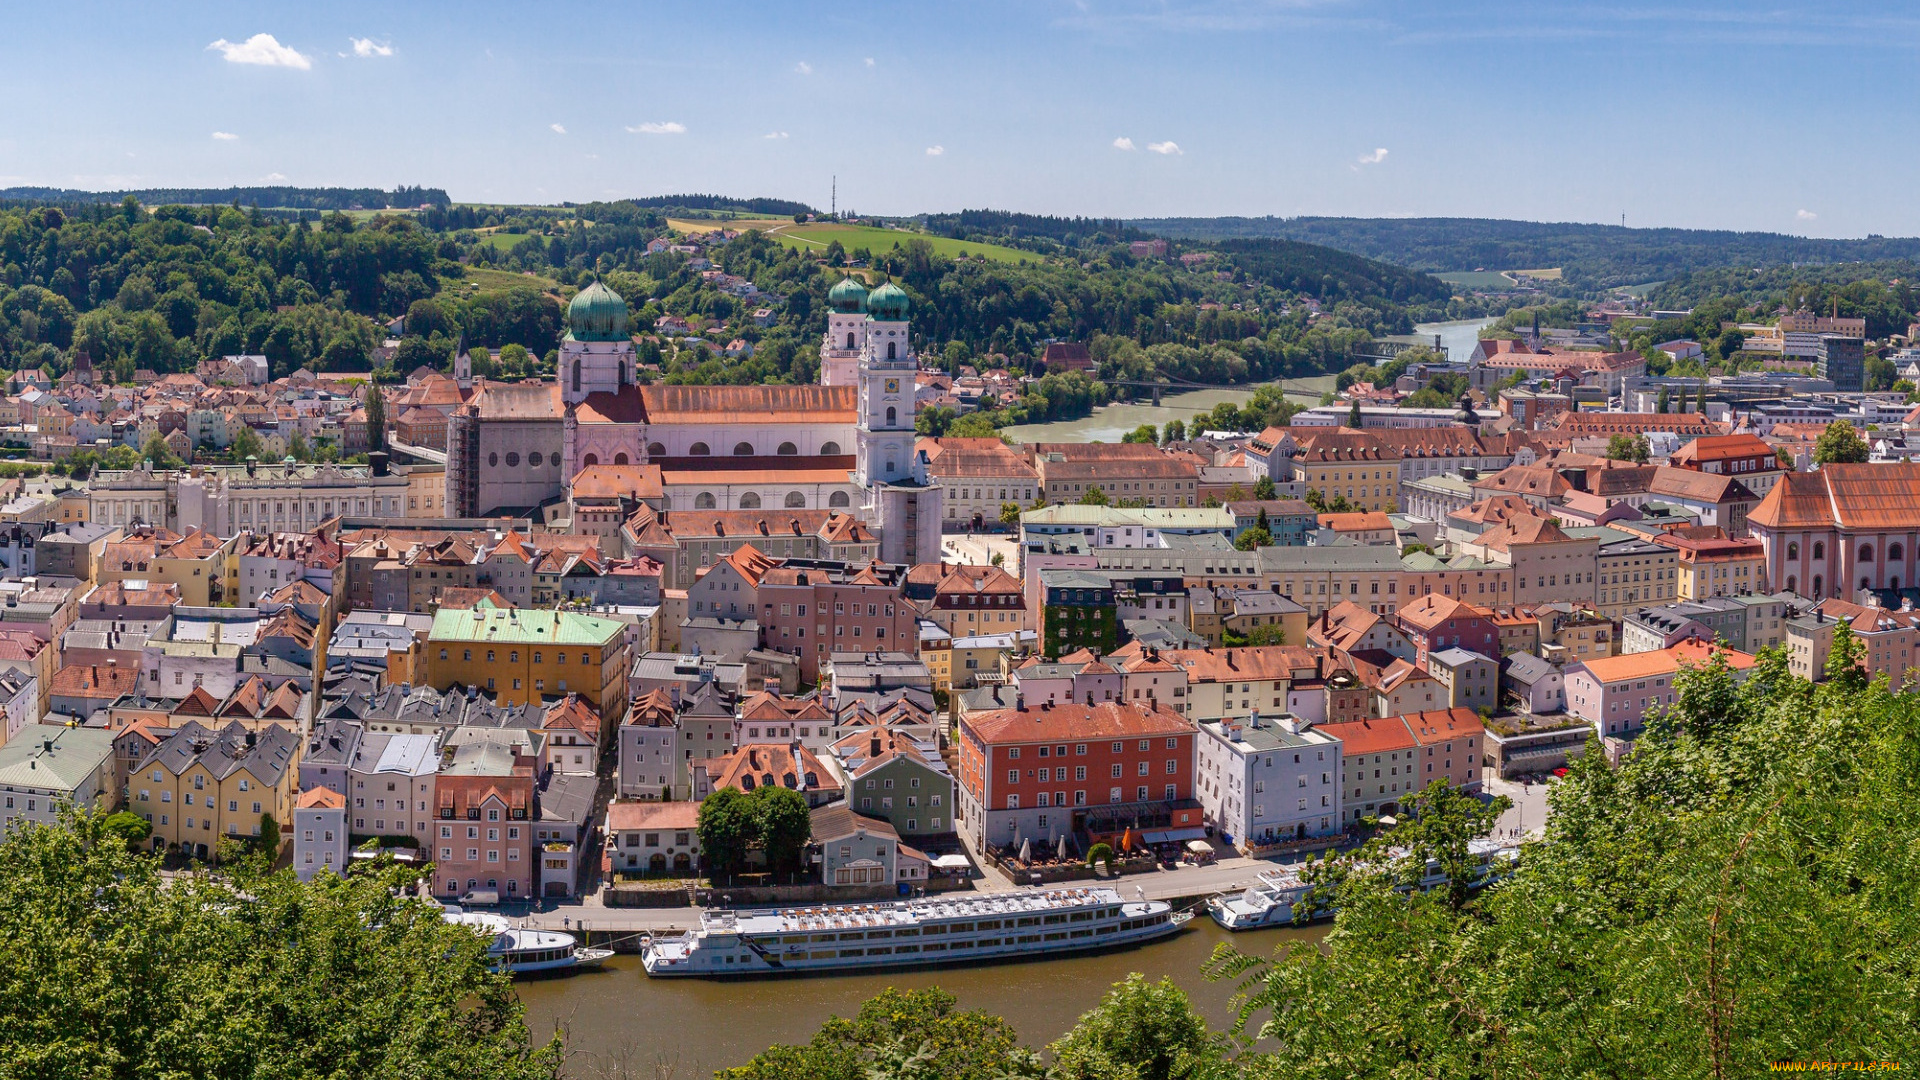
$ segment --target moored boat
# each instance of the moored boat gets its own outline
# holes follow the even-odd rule
[[[1238,893],[1213,896],[1206,902],[1209,915],[1223,928],[1236,931],[1294,924],[1296,907],[1312,893],[1313,886],[1301,878],[1299,865],[1283,865],[1261,872],[1255,884]],[[1515,844],[1489,839],[1471,840],[1469,850],[1475,857],[1479,870],[1469,887],[1482,888],[1510,872],[1519,850]],[[1418,888],[1423,891],[1445,883],[1446,875],[1430,861]],[[1313,921],[1331,917],[1337,912],[1330,901],[1322,899],[1302,921]],[[1396,847],[1390,854],[1401,858],[1410,853]]]
[[[1113,887],[1096,887],[861,904],[703,912],[699,926],[679,935],[652,938],[642,950],[644,970],[653,977],[699,976],[714,977],[864,970],[891,967],[966,963],[1135,945],[1173,934],[1193,916],[1161,901],[1125,901]]]
[[[610,949],[581,947],[572,934],[513,926],[506,918],[498,915],[449,909],[442,915],[447,921],[466,926],[489,938],[488,955],[493,967],[513,975],[553,973],[598,966],[614,954]]]

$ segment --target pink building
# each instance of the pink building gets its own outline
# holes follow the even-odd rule
[[[1785,473],[1747,518],[1747,529],[1761,540],[1765,554],[1766,580],[1774,586],[1820,601],[1832,597],[1857,601],[1859,590],[1895,590],[1914,587],[1920,570],[1920,462],[1829,464],[1811,473]]]
[[[442,899],[456,899],[472,892],[491,892],[504,900],[533,896],[534,855],[535,777],[539,764],[532,733],[523,729],[460,728],[449,736],[436,786],[434,893]]]
[[[1714,647],[1696,640],[1688,640],[1662,650],[1591,659],[1570,665],[1565,670],[1565,693],[1568,711],[1593,725],[1602,737],[1631,737],[1643,729],[1648,710],[1673,704],[1675,697],[1673,682],[1683,664],[1699,666],[1708,662]],[[1727,659],[1738,680],[1755,664],[1753,655],[1727,649]]]

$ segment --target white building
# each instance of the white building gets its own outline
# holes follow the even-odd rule
[[[365,835],[414,835],[423,850],[430,851],[434,837],[432,816],[436,778],[440,757],[438,736],[426,734],[367,733],[348,768],[353,832]]]
[[[1247,719],[1202,722],[1196,742],[1196,793],[1207,819],[1228,842],[1244,847],[1336,834],[1341,828],[1341,744],[1291,714],[1265,720],[1256,715]]]
[[[293,866],[299,881],[310,881],[322,871],[344,875],[349,856],[346,802],[343,796],[329,788],[315,788],[302,793],[296,802],[293,817]]]
[[[104,729],[35,724],[22,728],[18,736],[0,748],[0,833],[22,819],[44,824],[53,824],[64,807],[103,808],[112,797],[114,761],[112,734]]]

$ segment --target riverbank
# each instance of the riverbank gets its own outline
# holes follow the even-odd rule
[[[1137,948],[1076,956],[1014,961],[974,967],[903,970],[870,974],[812,976],[778,981],[648,980],[637,957],[615,956],[602,971],[515,983],[535,1039],[544,1039],[560,1026],[568,1032],[569,1076],[592,1076],[607,1063],[625,1059],[640,1071],[659,1062],[675,1064],[675,1078],[703,1077],[720,1068],[741,1064],[774,1043],[805,1043],[829,1016],[852,1017],[862,1002],[889,987],[914,989],[938,986],[957,996],[962,1009],[978,1009],[1008,1018],[1025,1041],[1044,1043],[1064,1034],[1111,986],[1133,972],[1174,979],[1216,1030],[1231,1024],[1233,984],[1207,982],[1199,972],[1217,944],[1230,943],[1243,951],[1265,955],[1290,942],[1318,943],[1329,930],[1329,923],[1231,934],[1201,915],[1175,936]]]
[[[1186,422],[1223,402],[1244,405],[1261,386],[1281,386],[1289,400],[1307,406],[1317,405],[1323,395],[1336,389],[1337,373],[1296,379],[1277,380],[1228,389],[1203,390],[1163,395],[1159,407],[1149,403],[1117,403],[1099,408],[1087,417],[1036,424],[1015,425],[1002,429],[1002,434],[1015,443],[1056,442],[1115,442],[1145,423],[1160,427],[1173,418]],[[1452,360],[1464,361],[1476,347],[1479,330],[1493,322],[1492,318],[1417,324],[1412,335],[1394,340],[1414,340],[1429,345],[1437,337]]]
[[[1334,390],[1336,374],[1251,384],[1231,389],[1214,389],[1162,395],[1161,406],[1150,402],[1118,403],[1097,408],[1088,417],[1044,423],[1016,425],[1002,429],[1003,435],[1017,443],[1050,442],[1119,442],[1123,436],[1145,423],[1160,426],[1175,418],[1187,422],[1226,401],[1243,406],[1261,386],[1281,386],[1289,400],[1305,405],[1317,405],[1323,394]]]

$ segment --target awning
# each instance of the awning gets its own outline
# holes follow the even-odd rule
[[[1203,839],[1206,835],[1205,829],[1196,827],[1185,829],[1144,831],[1141,836],[1147,844],[1157,844],[1173,842],[1181,842],[1197,839]]]
[[[964,855],[956,854],[948,854],[932,859],[932,865],[936,868],[943,870],[950,870],[967,871],[971,869],[971,863]]]

